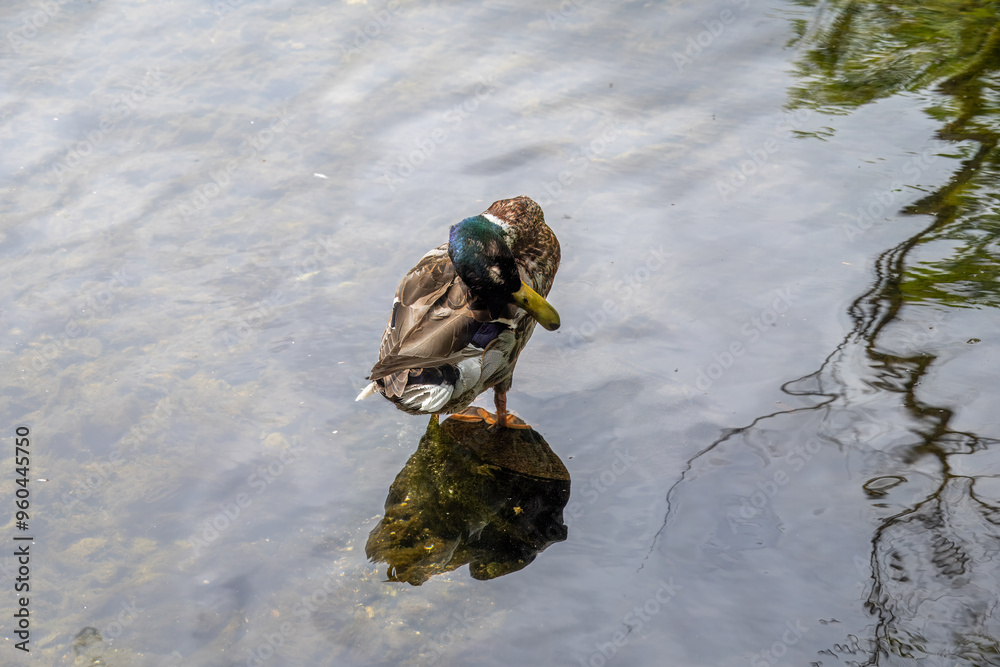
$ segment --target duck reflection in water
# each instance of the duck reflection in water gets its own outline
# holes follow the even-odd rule
[[[458,419],[450,418],[440,422],[434,414],[417,448],[391,486],[385,504],[385,516],[370,534],[365,553],[372,561],[388,563],[387,580],[420,585],[436,574],[446,573],[468,563],[472,577],[479,580],[492,579],[524,568],[550,544],[565,540],[568,533],[561,514],[570,494],[570,478],[567,469],[543,438],[531,428],[489,428],[487,421],[474,419],[479,409],[469,407]]]

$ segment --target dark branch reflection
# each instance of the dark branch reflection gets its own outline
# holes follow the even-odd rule
[[[803,0],[797,4],[816,9],[809,19],[796,20],[797,45],[803,49],[795,67],[800,83],[791,92],[791,108],[809,107],[827,114],[844,114],[881,97],[935,86],[926,111],[942,125],[935,138],[951,143],[960,165],[947,183],[902,211],[930,216],[926,228],[876,257],[874,285],[849,306],[852,329],[815,372],[784,385],[783,390],[805,406],[759,417],[746,427],[733,429],[697,455],[668,494],[666,528],[691,470],[703,476],[712,458],[730,461],[745,453],[758,457],[771,477],[753,482],[734,481],[729,524],[717,529],[701,553],[720,567],[740,557],[740,552],[772,545],[780,522],[763,498],[820,451],[863,452],[862,469],[883,471],[863,481],[878,525],[872,537],[866,607],[873,620],[869,637],[845,636],[843,642],[821,652],[812,665],[885,665],[917,660],[938,665],[1000,665],[1000,622],[996,608],[1000,591],[1000,506],[976,493],[977,483],[989,478],[955,474],[957,457],[970,457],[998,444],[997,440],[955,428],[957,406],[929,399],[941,348],[926,333],[947,318],[949,309],[1000,306],[1000,178],[1000,76],[1000,6],[993,2],[929,3],[910,1],[891,3]],[[882,499],[897,487],[919,489],[914,480],[925,475],[934,480],[925,493],[888,517]]]
[[[975,665],[996,664],[1000,653],[993,616],[996,610],[998,585],[995,557],[1000,551],[1000,507],[983,502],[974,492],[975,478],[946,475],[941,486],[928,498],[913,508],[886,521],[876,532],[872,559],[873,583],[867,606],[878,619],[873,645],[874,653],[867,664],[878,664],[881,653],[913,658],[935,655],[945,659],[959,659]]]
[[[875,263],[876,281],[849,309],[854,329],[818,373],[786,386],[788,393],[836,397],[825,409],[834,411],[862,386],[890,397],[907,412],[910,443],[897,451],[907,465],[929,456],[937,460],[941,484],[925,499],[884,521],[873,537],[871,562],[872,580],[867,606],[877,621],[864,662],[836,650],[829,652],[849,663],[874,665],[886,661],[932,657],[974,665],[997,664],[1000,655],[994,611],[1000,586],[996,575],[1000,545],[1000,510],[974,494],[975,478],[953,475],[950,458],[977,452],[998,441],[952,428],[956,410],[921,399],[921,383],[935,381],[930,371],[938,356],[911,337],[903,344],[898,333],[907,318],[903,310],[926,306],[967,308],[1000,305],[1000,218],[996,209],[998,165],[997,71],[1000,67],[1000,8],[994,2],[938,3],[867,3],[836,1],[824,4],[811,21],[800,24],[800,43],[807,48],[797,65],[801,84],[792,91],[793,107],[810,107],[823,112],[848,112],[869,101],[934,85],[939,95],[926,111],[943,124],[936,138],[953,144],[962,164],[945,185],[904,209],[905,213],[933,216],[925,230],[881,254]],[[869,480],[864,489],[875,499],[903,478],[890,476]],[[934,259],[915,260],[915,248],[939,248]]]
[[[489,429],[485,422],[458,421],[452,417],[441,422],[433,415],[417,449],[391,485],[385,505],[385,516],[369,536],[365,551],[370,560],[387,563],[387,579],[419,585],[435,575],[448,572],[468,563],[474,579],[492,579],[527,567],[544,548],[568,537],[561,513],[570,496],[570,478],[567,469],[541,436],[532,429]],[[464,413],[476,414],[471,408]]]

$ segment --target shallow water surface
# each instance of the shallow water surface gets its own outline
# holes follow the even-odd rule
[[[731,1],[510,3],[133,2],[9,2],[0,12],[4,50],[0,292],[5,540],[15,545],[15,428],[30,429],[31,652],[16,649],[16,561],[2,561],[4,665],[794,665],[1000,665],[996,617],[998,532],[997,310],[997,19],[995,6]],[[358,403],[400,277],[459,220],[521,193],[538,200],[561,243],[563,260],[550,297],[564,324],[555,334],[538,329],[521,357],[507,405],[537,431],[515,462],[493,443],[455,436],[376,397]]]

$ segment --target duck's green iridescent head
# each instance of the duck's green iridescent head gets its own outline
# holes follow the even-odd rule
[[[483,216],[479,215],[466,219],[451,227],[448,252],[454,266],[474,297],[489,310],[492,317],[498,317],[508,304],[514,303],[524,309],[546,329],[555,330],[560,324],[558,314],[546,300],[521,281],[514,255],[508,245],[501,227]]]

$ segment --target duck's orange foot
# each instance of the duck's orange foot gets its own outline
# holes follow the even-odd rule
[[[516,429],[530,429],[531,427],[525,422],[513,414],[506,413],[503,420],[502,427]],[[495,427],[501,422],[497,418],[491,415],[490,419],[485,420],[490,424],[491,427]]]
[[[529,425],[519,418],[509,413],[504,413],[502,419],[480,407],[469,408],[458,413],[451,414],[447,419],[463,422],[475,423],[484,422],[491,428],[496,428],[499,423],[501,428],[530,429]]]
[[[493,415],[481,407],[469,408],[459,413],[451,414],[448,419],[457,421],[468,422],[480,422],[484,421],[491,425],[496,421]]]

